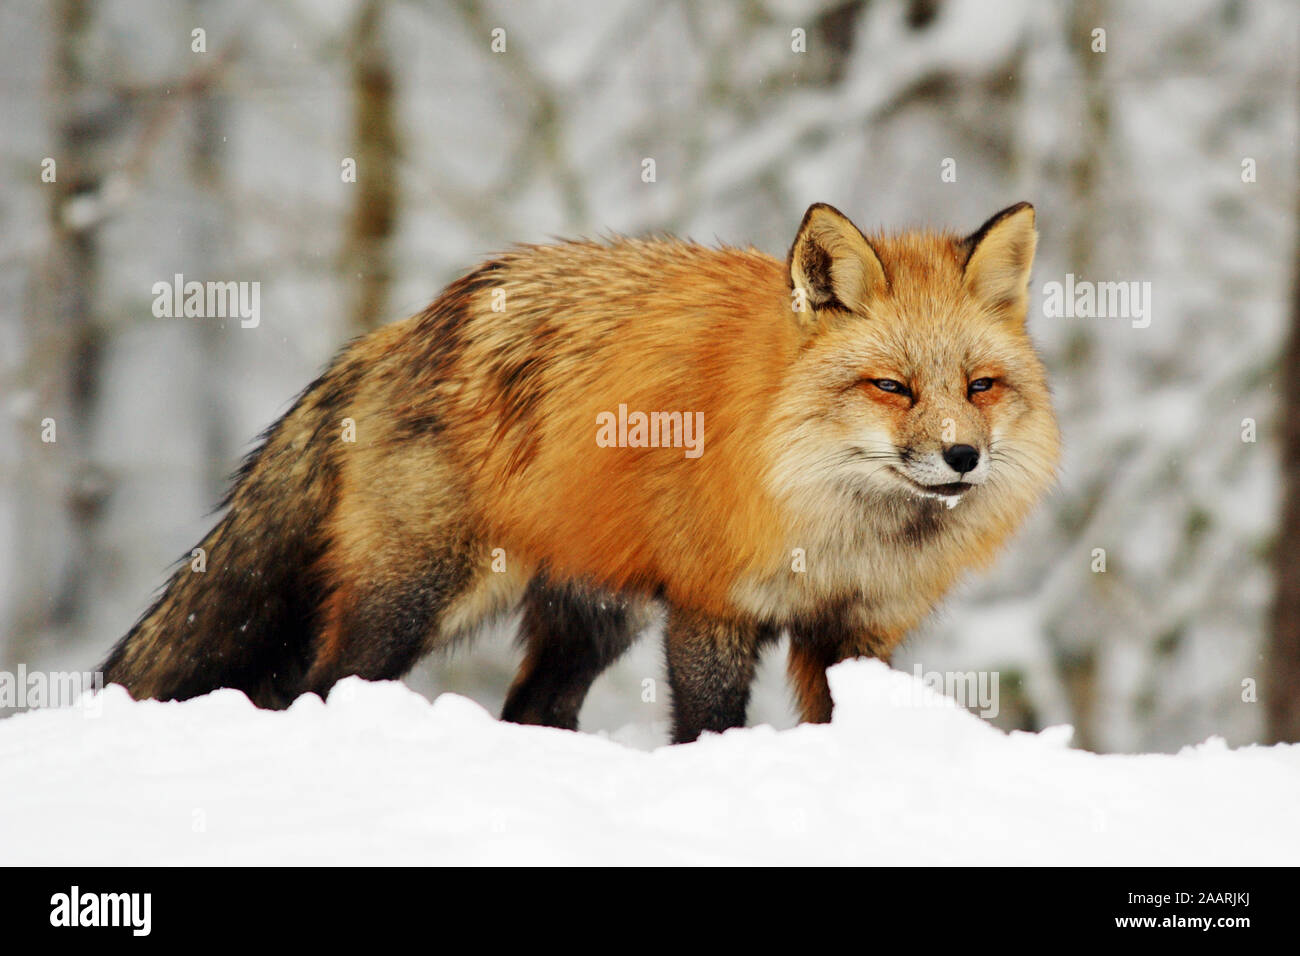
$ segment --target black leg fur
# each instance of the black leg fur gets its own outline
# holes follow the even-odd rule
[[[751,685],[760,651],[779,636],[774,628],[754,623],[717,620],[673,609],[670,613],[666,637],[668,671],[674,705],[674,743],[692,742],[704,731],[721,731],[734,727],[744,726]]]
[[[525,658],[505,702],[501,718],[514,723],[538,724],[576,731],[579,712],[592,682],[633,643],[649,617],[643,606],[636,601],[576,585],[554,585],[540,577],[531,584],[525,599],[520,638],[526,649]]]
[[[451,546],[427,556],[416,572],[400,580],[400,568],[385,567],[378,583],[353,591],[354,599],[346,609],[341,622],[337,648],[321,649],[307,677],[305,689],[325,697],[336,680],[355,675],[368,680],[397,680],[406,674],[435,645],[440,618],[448,606],[465,590],[472,578],[472,546]]]

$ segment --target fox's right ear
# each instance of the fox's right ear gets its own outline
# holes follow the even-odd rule
[[[860,313],[869,301],[887,290],[888,282],[880,260],[868,241],[852,222],[835,208],[822,202],[810,207],[804,217],[788,257],[791,287],[795,294],[794,306],[797,311],[803,298],[812,309],[837,308]]]

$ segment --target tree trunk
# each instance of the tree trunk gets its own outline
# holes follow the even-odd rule
[[[366,0],[357,18],[352,38],[353,152],[357,167],[354,200],[342,261],[343,276],[354,288],[350,318],[355,328],[365,331],[375,328],[387,319],[388,295],[392,272],[389,248],[397,216],[397,174],[398,154],[395,88],[390,56],[383,37],[381,0]]]
[[[19,575],[8,656],[16,661],[30,662],[40,637],[52,626],[71,626],[81,614],[93,559],[93,530],[107,491],[87,452],[99,384],[102,337],[95,317],[99,259],[98,240],[105,147],[122,123],[119,104],[97,93],[88,39],[94,27],[94,5],[88,0],[60,0],[51,10],[50,102],[56,181],[48,185],[50,242],[45,258],[30,285],[25,318],[29,351],[23,383],[36,400],[27,428],[18,491],[22,505],[17,539],[26,549],[16,562]],[[51,445],[41,441],[41,421],[54,418],[57,438]]]
[[[1300,233],[1298,229],[1294,258],[1290,332],[1281,365],[1282,395],[1282,426],[1280,459],[1283,501],[1275,549],[1275,580],[1276,592],[1271,639],[1266,658],[1267,663],[1263,697],[1266,706],[1267,736],[1271,742],[1300,742]]]

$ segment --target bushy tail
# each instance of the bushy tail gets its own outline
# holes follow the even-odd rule
[[[333,503],[337,471],[333,430],[339,406],[345,405],[355,379],[345,364],[331,369],[303,393],[290,411],[267,431],[260,446],[246,460],[226,501],[227,513],[199,545],[203,553],[185,557],[154,604],[114,648],[102,668],[105,682],[122,684],[135,698],[186,699],[226,686],[243,690],[259,707],[284,707],[305,689],[303,680],[314,654],[313,643],[326,586],[318,569],[326,544],[322,530]]]

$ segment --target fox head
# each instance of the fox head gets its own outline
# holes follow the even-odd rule
[[[778,487],[830,484],[856,495],[885,496],[896,501],[937,500],[950,505],[975,498],[1032,501],[1051,483],[1057,461],[1058,435],[1043,367],[1026,332],[1029,278],[1036,245],[1035,214],[1031,205],[1022,202],[997,213],[969,236],[925,231],[868,237],[834,207],[817,203],[804,216],[788,257],[791,309],[800,334],[800,350],[780,400],[774,439],[779,445]]]

